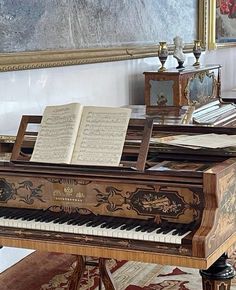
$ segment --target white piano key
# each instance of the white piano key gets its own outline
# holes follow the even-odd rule
[[[130,230],[126,230],[127,234],[129,239],[139,239],[137,238],[141,235],[136,231],[134,230],[139,227],[137,225],[136,227]]]
[[[177,239],[175,239],[175,243],[177,244],[181,244],[182,239],[186,236],[192,232],[190,231],[189,231],[184,234],[180,236],[177,236]]]
[[[173,234],[171,234],[175,231],[173,228],[173,230],[166,234],[165,241],[165,243],[171,243],[171,239],[173,236]]]
[[[95,236],[103,236],[103,229],[102,226],[101,228],[102,224],[98,226],[93,228],[94,230],[93,231]]]
[[[147,235],[145,237],[146,240],[151,241],[156,241],[157,235],[156,231],[160,228],[156,228],[156,229],[149,233],[147,233]]]

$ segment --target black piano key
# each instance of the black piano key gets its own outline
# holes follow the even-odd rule
[[[172,235],[177,235],[178,233],[177,229],[176,231],[175,229],[172,233]]]
[[[5,210],[5,215],[2,211],[2,216],[4,218],[8,218],[14,220],[27,220],[32,216],[37,216],[41,214],[41,211],[39,210],[21,209],[10,209],[6,212]],[[3,215],[4,214],[4,217]]]
[[[72,224],[74,225],[78,225],[79,226],[84,225],[89,222],[92,218],[92,216],[88,215],[90,216],[85,216],[85,217],[79,220],[78,220],[74,223]]]
[[[64,223],[67,219],[68,221],[69,214],[67,213],[61,213],[63,214],[59,214],[59,216],[55,216],[55,220],[54,218],[53,223],[58,223],[59,224]]]
[[[179,230],[181,229],[183,225],[181,224],[177,224],[175,225],[175,229],[172,234],[173,235],[178,235]]]
[[[72,219],[73,221],[73,217],[72,216],[68,214],[68,215],[58,221],[58,224],[63,224],[68,222]]]
[[[86,215],[82,215],[78,213],[72,213],[74,214],[70,214],[71,218],[71,219],[66,222],[67,225],[78,225],[84,221],[87,221],[88,220],[88,216]]]
[[[140,231],[149,223],[146,221],[141,221],[139,226],[136,228],[135,227],[135,231]]]
[[[125,223],[122,223],[122,225],[120,225],[120,230],[127,230],[125,229],[129,226]],[[115,226],[116,226],[116,225],[115,224]]]
[[[121,227],[120,229],[123,230],[127,229],[127,228],[133,224],[135,222],[131,219],[124,221],[124,223]]]
[[[87,226],[85,227],[90,227],[93,223],[93,221],[89,221],[83,225]]]
[[[147,233],[149,233],[159,228],[159,225],[157,224],[155,225],[154,225],[147,229]]]
[[[54,215],[47,217],[44,221],[44,222],[49,223],[49,222],[58,223],[59,219],[60,220],[58,215]]]
[[[88,215],[85,223],[83,223],[83,225],[92,224],[92,223],[94,220],[95,216],[93,215],[91,216],[90,214],[89,217]]]
[[[47,210],[48,211],[43,211],[40,215],[40,216],[36,218],[38,222],[45,222],[47,223],[52,221],[56,219],[61,216],[60,213],[56,212],[54,212]]]
[[[145,227],[144,225],[140,231],[142,232],[146,232],[147,230],[152,228],[152,225],[145,225]]]
[[[87,219],[88,221],[87,216],[79,216],[67,222],[68,225],[79,225],[79,224],[84,222],[85,221],[86,223]]]
[[[173,230],[174,229],[171,228],[163,230],[162,234],[167,234]]]
[[[120,220],[116,220],[106,225],[105,228],[109,229],[113,229],[117,228],[123,224],[122,222],[122,224],[118,221]]]
[[[147,230],[157,224],[152,223],[154,222],[149,220],[148,220],[146,221],[142,221],[140,225],[135,229],[135,231],[144,232],[148,231]]]
[[[8,210],[10,211],[7,211],[3,217],[4,218],[9,218],[7,219],[15,218],[13,217],[19,213],[19,211],[11,209]]]
[[[49,218],[52,217],[52,213],[48,211],[44,211],[46,212],[43,212],[39,215],[34,217],[35,222],[43,222]]]
[[[42,213],[40,216],[36,217],[35,218],[35,222],[49,222],[56,219],[59,216],[57,215],[56,217],[56,215],[52,213],[47,211],[47,212]]]
[[[12,219],[14,219],[14,220],[22,218],[22,216],[24,216],[22,212],[23,211],[19,211],[17,214],[17,211],[14,215],[13,217],[12,215]]]
[[[22,220],[26,220],[27,221],[32,220],[36,218],[41,216],[43,213],[43,211],[39,210],[41,211],[35,211],[37,210],[33,211],[30,213],[26,214],[21,217]]]
[[[170,228],[170,225],[166,222],[161,222],[163,223],[159,224],[159,228],[157,229],[156,233],[159,234],[163,233],[163,231]]]
[[[190,230],[188,226],[184,227],[178,231],[178,235],[180,236],[185,234]]]
[[[52,222],[55,224],[61,224],[65,223],[68,219],[68,216],[67,219],[64,215],[60,217],[55,217],[54,221],[53,219]]]
[[[97,218],[95,221],[92,222],[91,227],[96,227],[102,224],[106,221],[106,218],[102,217]]]
[[[111,228],[112,229],[116,229],[120,227],[125,223],[121,221],[120,222],[116,222],[118,223],[112,225]]]
[[[0,217],[2,217],[6,215],[8,213],[9,213],[10,210],[7,208],[1,208],[0,213]]]
[[[7,213],[4,217],[4,218],[15,219],[16,219],[22,216],[22,211],[20,210],[14,210],[12,211]]]
[[[132,223],[134,224],[130,225],[127,227],[126,228],[127,231],[131,230],[137,227],[138,226],[140,225],[137,223]]]
[[[115,226],[114,219],[113,217],[108,217],[105,222],[101,225],[101,228],[109,228],[113,226],[114,224]]]
[[[114,226],[116,226],[116,223],[114,222],[112,223],[106,223],[104,227],[104,228],[109,229],[113,227]]]
[[[101,226],[101,228],[109,228],[113,226],[114,224],[115,226],[115,221],[113,217],[111,217],[107,219],[106,220]]]

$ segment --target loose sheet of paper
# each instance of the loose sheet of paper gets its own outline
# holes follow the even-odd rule
[[[76,142],[71,164],[88,165],[117,166],[119,165],[120,160],[123,148],[128,125],[131,113],[131,109],[123,108],[95,107],[84,107],[78,136]]]
[[[1,259],[0,268],[0,273],[1,273],[9,268],[33,252],[35,250],[17,248],[9,247],[4,247],[0,249],[0,261]]]
[[[161,142],[163,143],[171,145],[182,146],[193,146],[197,148],[203,148],[201,147],[208,148],[220,148],[231,147],[236,146],[236,135],[217,134],[211,133],[213,134],[208,134],[188,135],[190,136],[184,135],[177,135],[173,137],[168,140]]]

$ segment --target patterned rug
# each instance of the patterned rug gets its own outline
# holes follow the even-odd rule
[[[165,266],[154,264],[147,264],[139,262],[130,262],[109,260],[108,265],[111,270],[115,285],[117,290],[198,290],[202,289],[202,284],[201,277],[198,270],[194,269],[181,267]],[[98,290],[98,271],[97,267],[88,267],[83,278],[79,289],[84,290]],[[236,253],[229,261],[236,268]],[[236,279],[232,280],[231,290],[236,290]]]

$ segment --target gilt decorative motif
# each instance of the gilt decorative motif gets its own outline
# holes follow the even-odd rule
[[[52,183],[59,184],[64,184],[79,185],[87,185],[92,182],[91,181],[85,180],[68,179],[59,178],[47,178],[48,181]]]
[[[214,72],[209,71],[205,71],[203,72],[199,72],[193,75],[188,81],[187,85],[185,89],[184,94],[188,101],[189,106],[190,105],[198,105],[206,103],[208,101],[214,97],[214,92],[216,88],[217,84],[217,83]]]

